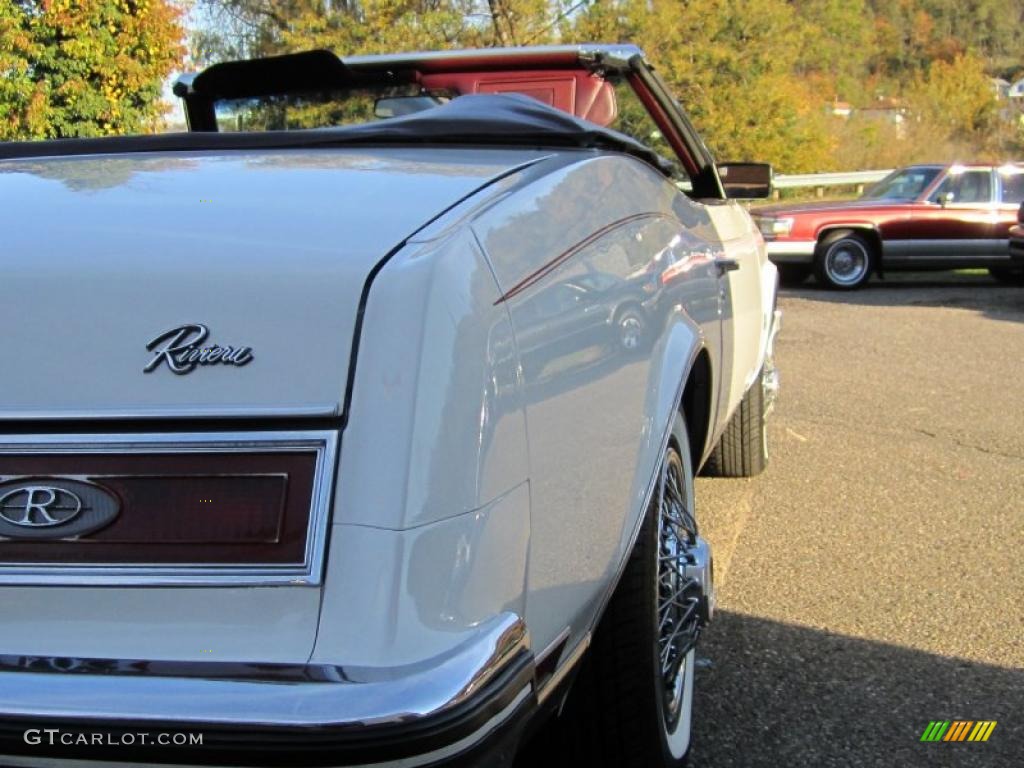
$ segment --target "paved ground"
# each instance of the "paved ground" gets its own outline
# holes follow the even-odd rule
[[[698,512],[715,547],[720,613],[703,641],[692,764],[698,768],[742,766],[1018,766],[1024,764],[1024,288],[1001,287],[982,274],[896,277],[853,294],[832,294],[809,287],[783,292],[784,325],[777,348],[784,389],[770,428],[771,463],[765,474],[753,480],[698,480]],[[921,731],[933,719],[998,720],[988,744],[919,744]]]

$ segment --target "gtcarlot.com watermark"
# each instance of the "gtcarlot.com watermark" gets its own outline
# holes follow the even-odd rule
[[[45,728],[25,730],[23,736],[25,743],[29,745],[64,746],[130,747],[147,746],[163,746],[172,747],[203,746],[203,734],[190,732],[139,731],[135,732],[95,732]]]

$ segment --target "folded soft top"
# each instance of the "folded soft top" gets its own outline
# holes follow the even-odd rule
[[[546,146],[606,149],[636,156],[667,174],[670,164],[656,153],[631,137],[579,118],[520,94],[477,94],[458,97],[447,103],[421,112],[358,125],[300,130],[219,133],[215,132],[176,133],[117,137],[0,143],[0,159],[53,156],[234,149],[340,147],[352,145],[453,145]]]

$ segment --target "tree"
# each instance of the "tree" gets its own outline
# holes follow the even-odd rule
[[[639,44],[657,66],[660,73],[687,108],[712,151],[720,158],[770,161],[791,172],[820,170],[830,166],[832,142],[823,119],[824,104],[795,71],[810,30],[786,0],[691,0],[685,4],[674,0],[593,0],[562,36],[575,40],[631,41]]]
[[[156,127],[163,110],[159,100],[163,83],[184,55],[181,9],[169,0],[0,0],[0,140],[99,136],[142,131]]]
[[[864,0],[803,0],[795,9],[804,23],[804,41],[795,66],[796,72],[827,100],[840,98],[847,102],[863,100],[865,84],[876,49],[875,17]]]
[[[949,139],[982,149],[996,127],[998,105],[982,60],[975,55],[962,55],[947,63],[941,60],[934,61],[925,74],[917,76],[908,92],[908,97],[913,113],[917,120],[931,124],[943,130]]]

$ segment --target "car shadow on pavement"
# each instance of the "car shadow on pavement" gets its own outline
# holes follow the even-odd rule
[[[1024,758],[1024,670],[998,667],[729,612],[719,612],[700,645],[691,768],[807,766],[877,766],[908,768],[942,766],[1015,766]],[[994,720],[998,723],[986,743],[921,743],[922,733],[931,720]]]
[[[1010,285],[997,282],[986,274],[951,272],[897,272],[885,274],[884,280],[874,276],[864,288],[852,291],[833,291],[821,287],[811,278],[800,285],[782,288],[781,295],[822,302],[871,306],[914,306],[960,308],[976,311],[995,319],[1024,322],[1024,285]]]

